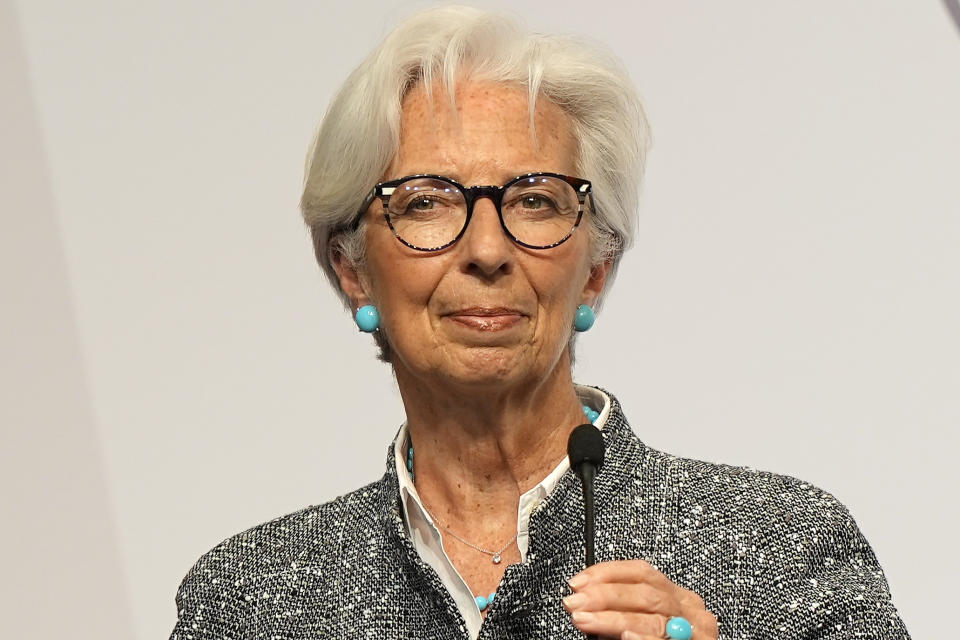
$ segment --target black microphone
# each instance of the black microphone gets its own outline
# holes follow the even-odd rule
[[[584,507],[585,511],[584,537],[585,547],[585,567],[595,564],[594,540],[595,536],[595,517],[593,481],[597,470],[604,461],[605,445],[600,431],[592,424],[587,423],[577,427],[571,432],[568,442],[568,453],[570,464],[582,481]]]

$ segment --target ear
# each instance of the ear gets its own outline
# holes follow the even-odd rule
[[[331,248],[330,258],[333,267],[338,277],[341,288],[350,300],[355,309],[370,303],[370,301],[361,271],[339,249]]]
[[[583,303],[588,305],[593,306],[603,291],[606,280],[612,268],[613,260],[606,260],[592,267],[583,291]]]

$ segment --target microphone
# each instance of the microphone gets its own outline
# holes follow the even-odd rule
[[[604,461],[605,445],[600,431],[592,424],[587,423],[577,427],[571,432],[568,442],[568,453],[570,464],[582,481],[583,497],[585,513],[584,535],[585,549],[585,567],[595,564],[594,540],[595,536],[595,518],[593,481],[597,470]]]

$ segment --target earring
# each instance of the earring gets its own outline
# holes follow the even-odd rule
[[[584,332],[590,329],[593,325],[595,321],[595,314],[592,308],[585,304],[580,304],[577,309],[574,325],[575,330],[578,332]]]
[[[358,309],[355,315],[355,321],[360,331],[367,333],[375,332],[380,327],[380,320],[379,313],[376,307],[368,304],[363,306]]]

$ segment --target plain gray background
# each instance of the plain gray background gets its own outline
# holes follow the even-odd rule
[[[376,478],[403,412],[388,369],[376,361],[370,338],[357,334],[318,271],[297,208],[305,147],[335,88],[396,21],[427,3],[101,1],[0,1],[2,188],[0,367],[4,520],[3,619],[7,638],[164,638],[173,626],[175,588],[194,560],[225,537],[278,515],[322,502]],[[960,164],[960,37],[938,0],[754,0],[597,2],[490,2],[480,6],[509,8],[538,30],[579,33],[606,43],[625,60],[646,102],[655,137],[641,209],[640,235],[593,330],[580,340],[576,378],[614,391],[642,440],[672,453],[789,473],[824,487],[848,505],[879,556],[903,616],[916,638],[935,637],[955,604],[958,471],[960,272],[957,190]]]

